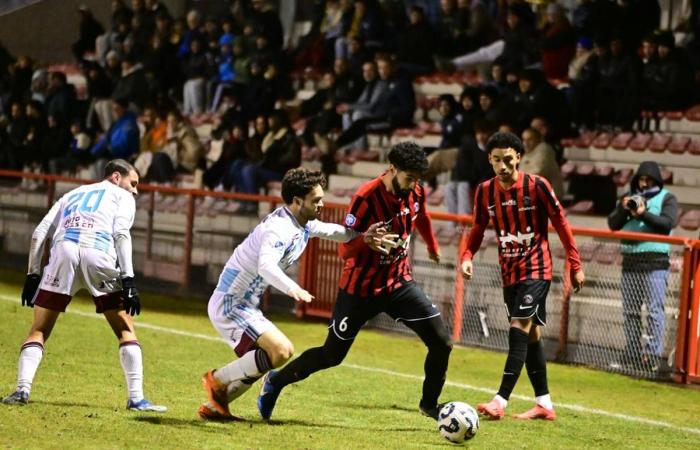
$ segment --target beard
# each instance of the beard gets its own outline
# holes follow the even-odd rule
[[[398,182],[396,177],[392,177],[392,187],[394,191],[395,194],[402,197],[406,197],[410,194],[411,190],[412,189],[403,189]]]

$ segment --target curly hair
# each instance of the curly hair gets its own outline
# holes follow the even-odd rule
[[[326,183],[326,179],[322,172],[318,171],[313,171],[303,168],[295,168],[287,171],[282,180],[282,198],[286,204],[291,204],[294,197],[304,198],[310,192],[318,185],[325,189]]]
[[[506,132],[495,132],[489,139],[486,145],[487,152],[490,154],[493,149],[498,148],[503,149],[512,148],[521,156],[524,152],[523,145],[521,139],[512,133]]]
[[[390,163],[399,170],[417,172],[421,174],[425,173],[428,169],[428,160],[425,152],[422,147],[415,143],[416,142],[400,142],[392,147],[388,154],[388,159]]]

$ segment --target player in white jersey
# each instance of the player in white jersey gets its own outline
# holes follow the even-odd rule
[[[298,301],[310,302],[314,297],[286,275],[283,271],[300,258],[310,238],[316,237],[343,242],[362,238],[376,251],[388,253],[387,247],[395,245],[396,235],[385,234],[385,230],[375,223],[364,235],[340,225],[327,223],[316,220],[323,205],[325,177],[319,172],[298,168],[287,172],[282,181],[282,197],[286,205],[267,215],[236,249],[226,264],[208,304],[208,313],[213,325],[238,356],[238,359],[218,369],[207,371],[202,380],[209,401],[198,410],[199,417],[206,420],[237,420],[229,411],[229,403],[249,389],[254,382],[271,369],[283,365],[293,355],[293,346],[287,337],[263,315],[258,306],[264,292],[269,284]]]
[[[119,341],[119,354],[128,390],[127,408],[131,410],[165,412],[167,408],[153,404],[144,398],[142,353],[134,329],[132,316],[140,313],[140,298],[134,283],[130,229],[135,217],[135,200],[139,177],[134,167],[125,160],[117,159],[109,162],[105,168],[105,178],[102,182],[81,186],[69,192],[56,202],[34,231],[29,256],[28,273],[22,294],[22,304],[34,308],[34,322],[20,352],[16,391],[2,400],[4,404],[27,405],[34,376],[43,357],[44,344],[49,337],[60,313],[64,311],[75,293],[82,288],[86,288],[93,297],[97,313],[103,313]],[[44,244],[54,228],[49,262],[40,276]]]

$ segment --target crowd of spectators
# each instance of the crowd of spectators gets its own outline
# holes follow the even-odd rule
[[[334,172],[337,153],[367,148],[366,133],[413,126],[417,102],[412,81],[419,76],[441,71],[462,70],[481,75],[458,96],[442,95],[438,100],[442,138],[430,161],[432,172],[451,171],[447,202],[453,212],[469,211],[469,189],[490,175],[483,153],[485,139],[492,130],[507,129],[523,135],[527,152],[523,160],[531,171],[555,178],[562,160],[560,138],[598,127],[647,130],[654,125],[652,113],[640,118],[640,111],[679,110],[694,103],[700,76],[700,13],[694,10],[686,23],[683,41],[678,46],[673,32],[660,30],[660,9],[657,0],[580,0],[572,11],[555,2],[535,5],[522,0],[352,0],[298,1],[310,15],[310,30],[293,43],[272,3],[265,0],[231,0],[228,16],[204,16],[195,9],[176,19],[159,0],[113,0],[110,23],[100,23],[86,6],[80,6],[79,38],[70,49],[87,82],[86,92],[79,94],[62,71],[49,71],[26,55],[12,56],[0,45],[0,167],[69,174],[82,167],[99,168],[107,158],[118,157],[134,160],[146,181],[171,184],[179,174],[196,174],[195,180],[210,188],[256,194],[269,181],[280,180],[285,170],[300,165],[303,154],[318,154],[325,172]],[[301,102],[294,101],[300,84],[293,75],[306,72],[321,74],[313,96]],[[199,136],[194,128],[203,123],[212,123],[211,136]],[[244,203],[233,208],[244,213],[252,208]]]

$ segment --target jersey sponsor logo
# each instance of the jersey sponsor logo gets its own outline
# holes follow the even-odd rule
[[[417,213],[419,212],[420,207],[419,202],[414,202],[414,212]]]
[[[345,221],[346,226],[351,227],[355,225],[356,221],[356,217],[352,214],[347,214]]]
[[[498,237],[502,248],[506,248],[506,245],[510,243],[515,244],[522,246],[529,246],[534,238],[534,232],[521,233],[519,230],[515,235],[511,233],[506,234],[504,230],[501,230],[501,236]],[[528,232],[530,229],[528,226]]]

